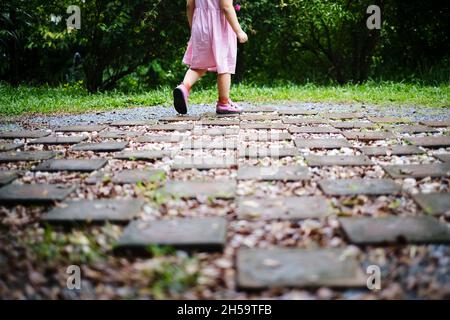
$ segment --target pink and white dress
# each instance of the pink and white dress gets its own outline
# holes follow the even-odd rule
[[[235,33],[226,18],[223,12],[220,8],[220,0],[195,0],[195,8],[193,16],[191,35],[186,52],[183,59],[183,63],[187,64],[192,69],[204,69],[221,74],[226,73],[234,74],[236,68],[237,46],[237,38]]]

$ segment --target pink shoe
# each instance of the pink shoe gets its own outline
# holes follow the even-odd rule
[[[189,92],[184,84],[180,84],[180,85],[176,87],[173,91],[174,106],[177,112],[181,114],[186,114],[187,112],[188,102]]]
[[[218,102],[217,101],[216,109],[216,113],[219,114],[231,114],[242,113],[242,111],[237,104],[231,101],[231,99],[228,100],[230,101],[226,104],[222,104]]]

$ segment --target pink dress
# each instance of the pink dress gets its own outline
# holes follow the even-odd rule
[[[235,74],[237,51],[237,38],[235,33],[228,22],[223,12],[220,8],[220,0],[195,0],[195,8],[193,17],[191,35],[186,52],[183,59],[183,63],[189,65],[191,69],[204,69],[221,74],[226,73]]]

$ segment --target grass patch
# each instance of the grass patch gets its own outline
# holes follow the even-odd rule
[[[234,85],[232,89],[232,98],[237,101],[243,101],[255,103],[267,103],[295,101],[300,102],[319,102],[340,103],[373,104],[383,106],[394,106],[409,105],[433,107],[450,107],[450,86],[446,84],[431,86],[426,85],[388,82],[368,82],[360,85],[350,84],[342,86],[336,85],[330,85],[324,86],[312,84],[298,85],[291,84],[268,86],[262,86],[247,84]],[[152,90],[129,93],[114,91],[90,94],[80,84],[55,87],[42,86],[38,87],[24,86],[14,88],[6,84],[0,84],[0,115],[7,116],[14,116],[26,114],[85,113],[84,112],[104,111],[137,106],[171,105],[171,87],[166,87]],[[214,103],[217,95],[215,87],[198,87],[193,90],[190,100],[191,103]]]

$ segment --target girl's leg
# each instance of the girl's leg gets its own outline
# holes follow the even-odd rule
[[[223,104],[227,104],[229,101],[230,90],[231,84],[231,74],[225,73],[223,74],[218,74],[217,79],[219,98],[219,103]]]
[[[193,69],[189,69],[186,73],[184,78],[183,83],[189,91],[191,88],[200,78],[204,76],[207,71],[207,70],[198,69],[194,70]]]

